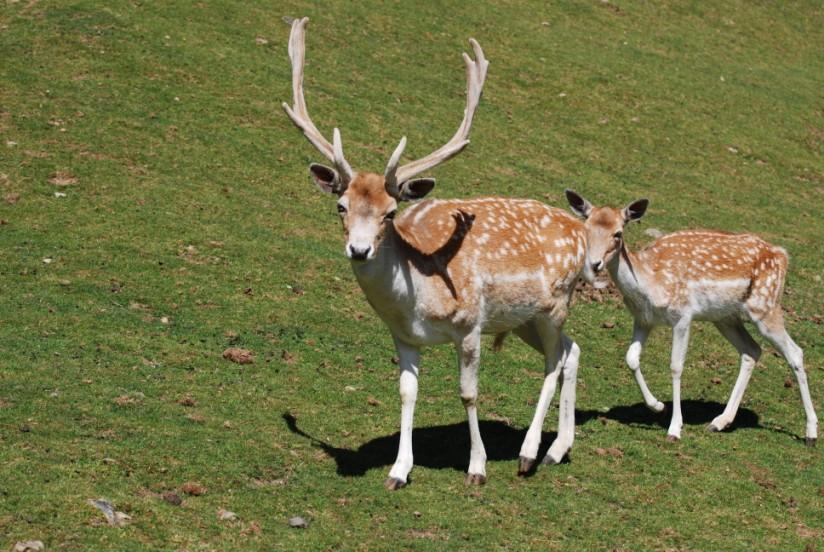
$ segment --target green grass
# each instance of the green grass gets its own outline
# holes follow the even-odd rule
[[[572,186],[595,202],[621,204],[643,195],[652,199],[645,224],[667,231],[698,226],[760,233],[792,254],[786,296],[789,331],[804,349],[813,400],[824,415],[821,258],[824,197],[824,12],[818,2],[530,2],[348,3],[5,1],[0,15],[0,319],[0,549],[25,539],[42,539],[49,550],[194,550],[331,548],[664,549],[821,549],[824,532],[824,466],[820,451],[803,447],[803,412],[796,388],[784,388],[790,369],[766,347],[732,431],[709,435],[703,425],[721,411],[737,374],[737,356],[710,325],[695,325],[683,381],[686,423],[681,444],[664,442],[667,419],[646,413],[623,358],[632,323],[618,302],[577,302],[566,328],[584,349],[579,377],[577,434],[570,464],[540,468],[531,479],[516,478],[517,453],[540,387],[541,359],[513,338],[498,356],[484,349],[479,412],[489,457],[486,487],[462,486],[469,450],[452,349],[426,350],[415,423],[416,461],[412,485],[394,494],[381,488],[395,452],[399,404],[391,338],[364,299],[345,260],[333,202],[309,185],[305,165],[320,158],[281,112],[280,102],[291,99],[284,16],[309,15],[306,87],[311,114],[323,131],[340,126],[348,158],[356,168],[380,170],[402,134],[408,135],[410,158],[430,152],[455,132],[463,106],[464,73],[459,54],[474,35],[492,62],[468,151],[436,172],[435,197],[518,196],[564,205],[562,189]],[[669,339],[663,330],[653,336],[642,360],[650,387],[663,400],[669,400]],[[84,501],[104,496],[134,519],[123,529],[100,525],[101,516]],[[175,507],[158,496],[197,481],[208,491]],[[240,367],[220,357],[229,345],[253,350],[256,363]],[[290,529],[286,521],[297,514],[312,520],[307,530]],[[49,181],[60,170],[77,180],[64,188]],[[239,521],[218,521],[217,508],[235,511]],[[598,448],[619,447],[623,457],[598,456]],[[647,240],[636,226],[627,237],[636,246]],[[554,431],[557,409],[551,408],[547,431]]]

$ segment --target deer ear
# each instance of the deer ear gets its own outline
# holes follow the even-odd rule
[[[648,199],[644,198],[636,201],[624,208],[623,213],[625,223],[639,220],[644,215],[649,203]]]
[[[310,174],[313,180],[320,190],[326,193],[333,194],[341,194],[341,180],[339,174],[333,169],[324,165],[314,163],[309,166]]]
[[[566,188],[565,193],[566,197],[573,212],[580,217],[586,219],[590,214],[593,206],[585,199],[574,191]]]
[[[401,184],[399,191],[399,201],[408,201],[420,199],[426,196],[435,186],[435,179],[429,178],[419,178],[406,181]]]

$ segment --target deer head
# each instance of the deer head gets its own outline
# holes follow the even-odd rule
[[[596,274],[605,268],[612,259],[623,247],[623,234],[624,226],[630,222],[639,220],[644,214],[649,203],[648,199],[640,199],[631,203],[621,210],[610,207],[593,207],[591,203],[575,192],[567,189],[565,193],[571,208],[573,212],[584,220],[587,237],[587,257],[586,268]]]
[[[309,117],[303,92],[303,72],[305,52],[305,29],[309,18],[293,20],[288,50],[292,65],[293,106],[284,103],[283,108],[292,121],[315,147],[332,163],[333,167],[312,163],[309,168],[311,176],[321,191],[338,196],[338,207],[346,239],[345,253],[352,261],[369,261],[375,256],[387,225],[391,223],[399,203],[422,198],[434,188],[435,179],[413,177],[450,159],[462,151],[469,143],[468,137],[476,107],[480,98],[488,66],[481,47],[474,39],[470,39],[476,59],[472,60],[467,54],[463,54],[467,72],[467,103],[462,123],[453,137],[439,149],[420,159],[398,166],[406,144],[406,137],[402,138],[390,158],[383,175],[365,172],[355,172],[345,159],[339,130],[335,127],[331,145],[322,135]]]

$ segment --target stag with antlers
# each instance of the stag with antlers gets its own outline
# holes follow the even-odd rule
[[[407,139],[402,137],[383,174],[354,171],[344,157],[340,133],[336,127],[331,145],[319,132],[309,116],[303,94],[303,74],[306,18],[294,21],[288,46],[292,65],[294,106],[283,105],[286,113],[307,138],[334,166],[311,164],[310,175],[321,191],[337,196],[337,206],[346,240],[345,254],[368,301],[391,332],[399,358],[401,411],[399,452],[385,485],[394,490],[405,485],[413,465],[412,442],[413,413],[417,396],[421,346],[451,343],[457,348],[460,377],[460,394],[468,419],[471,444],[467,484],[483,484],[486,480],[486,454],[479,429],[477,407],[481,334],[503,335],[510,330],[545,356],[545,378],[536,411],[521,450],[519,470],[522,474],[532,468],[537,455],[544,418],[556,387],[560,385],[559,432],[544,461],[557,464],[571,448],[574,437],[574,406],[579,347],[561,331],[575,282],[584,265],[585,239],[583,224],[565,212],[534,201],[490,197],[466,200],[427,200],[414,204],[396,217],[396,210],[401,203],[422,198],[436,185],[432,178],[413,178],[455,156],[469,144],[468,136],[489,65],[478,42],[470,40],[476,59],[466,56],[467,96],[463,121],[454,136],[442,147],[420,159],[400,165]]]

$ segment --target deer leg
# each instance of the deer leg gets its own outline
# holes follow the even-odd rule
[[[671,355],[672,391],[673,410],[670,425],[667,434],[667,441],[677,441],[680,439],[683,422],[681,407],[681,376],[683,369],[689,338],[689,332],[691,320],[688,318],[684,318],[675,324],[673,328],[673,339]]]
[[[663,403],[655,398],[650,391],[646,383],[640,368],[640,357],[643,346],[651,331],[650,327],[642,325],[635,320],[633,330],[633,335],[632,342],[626,354],[626,361],[633,373],[646,405],[651,410],[655,412],[662,412],[665,407]]]
[[[807,446],[815,446],[817,435],[817,418],[811,398],[808,385],[807,378],[803,363],[803,351],[792,339],[786,331],[783,321],[783,316],[779,307],[777,312],[772,313],[763,319],[752,318],[761,333],[778,349],[787,361],[795,375],[801,396],[806,416],[806,425],[805,438]]]
[[[535,411],[534,416],[520,450],[518,474],[523,475],[529,472],[536,460],[541,438],[543,423],[556,389],[557,382],[563,366],[559,361],[560,350],[559,343],[559,333],[557,329],[545,330],[540,334],[533,324],[533,338],[538,337],[540,348],[534,347],[545,352],[545,377]]]
[[[716,322],[715,325],[719,331],[738,351],[741,359],[739,374],[724,411],[709,424],[707,429],[711,431],[721,431],[732,423],[739,407],[753,371],[754,367],[760,356],[762,350],[749,334],[741,321],[737,319]]]
[[[466,410],[469,428],[471,446],[469,466],[466,484],[480,485],[486,482],[485,464],[486,460],[486,454],[480,432],[476,405],[478,394],[478,379],[480,348],[480,327],[463,338],[457,345],[459,359],[460,381],[460,395]]]
[[[406,485],[408,476],[413,466],[412,437],[413,418],[418,388],[418,378],[420,354],[418,348],[406,344],[395,338],[395,344],[399,359],[399,388],[401,400],[401,423],[398,455],[385,483],[386,489],[395,490]]]
[[[580,353],[580,347],[565,334],[561,333],[562,352],[560,361],[563,365],[560,381],[560,387],[558,435],[550,447],[543,462],[556,464],[561,462],[564,456],[568,454],[574,441],[575,421],[575,406],[577,375]]]

